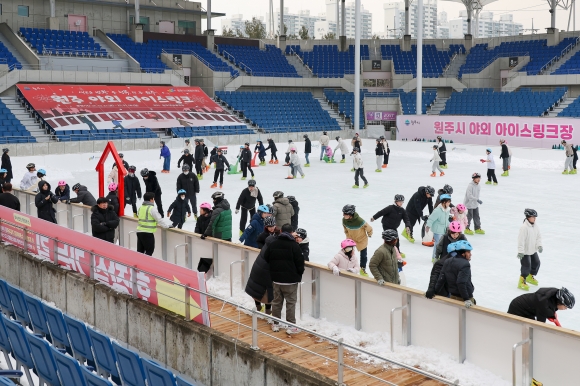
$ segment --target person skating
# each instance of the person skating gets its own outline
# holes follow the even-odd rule
[[[185,150],[184,148],[183,154],[178,161],[177,167],[181,169],[181,163],[186,164],[190,166],[190,169],[193,169],[195,162],[193,155],[188,151],[190,150],[186,148]]]
[[[492,154],[492,150],[490,148],[486,149],[486,159],[479,160],[483,163],[487,163],[487,176],[488,180],[487,180],[486,184],[492,184],[492,179],[493,181],[493,185],[497,185],[498,184],[497,179],[495,173],[495,161]]]
[[[461,240],[448,245],[448,251],[450,255],[443,264],[436,284],[432,294],[436,294],[443,290],[449,293],[449,297],[454,300],[463,301],[466,308],[470,308],[477,303],[473,297],[474,289],[471,279],[471,272],[470,261],[472,257],[472,245],[467,241]]]
[[[365,178],[364,173],[362,156],[360,154],[360,148],[355,147],[352,152],[353,156],[353,168],[355,172],[355,183],[352,187],[358,189],[359,187],[359,176],[364,182],[363,188],[367,188],[369,185],[368,180]]]
[[[208,171],[209,171],[209,167],[206,162],[207,156],[208,158],[209,153],[208,149],[204,142],[204,139],[202,138],[200,139],[199,140],[200,144],[202,147],[203,152],[202,165],[202,170],[204,173]]]
[[[380,141],[383,146],[384,152],[383,159],[383,163],[382,168],[387,168],[388,166],[390,151],[390,149],[387,141],[384,136],[380,136]]]
[[[565,154],[566,158],[565,163],[565,168],[562,174],[574,174],[573,163],[574,153],[572,149],[572,145],[567,143],[564,139],[561,142],[565,149]],[[570,171],[567,170],[570,169]]]
[[[160,185],[156,176],[156,172],[150,171],[146,168],[145,168],[140,171],[140,175],[142,176],[144,182],[145,188],[145,192],[151,192],[155,194],[155,202],[157,209],[163,219],[164,214],[161,196],[162,196],[162,193]]]
[[[266,243],[268,236],[279,233],[279,229],[276,226],[276,221],[273,216],[269,216],[264,219],[264,229],[262,233],[257,237],[256,242],[259,249],[262,249]]]
[[[240,236],[246,228],[246,224],[248,220],[248,211],[250,220],[256,212],[256,200],[258,201],[258,205],[263,205],[263,198],[260,190],[256,185],[256,181],[252,179],[248,181],[248,187],[242,190],[238,199],[235,210],[235,214],[237,214],[241,211],[240,221],[239,226]]]
[[[195,167],[196,173],[198,180],[202,180],[203,178],[203,174],[205,171],[202,166],[202,164],[204,157],[204,145],[197,139],[195,139],[194,158]]]
[[[38,180],[38,178],[35,165],[34,163],[29,163],[25,166],[28,171],[29,172],[25,173],[20,183],[20,189],[23,190],[28,190],[32,187],[37,186]]]
[[[265,158],[267,154],[264,146],[261,140],[258,139],[254,150],[255,153],[258,153],[258,157],[260,161],[260,166],[265,166],[266,164]]]
[[[194,218],[197,219],[197,213],[196,194],[200,193],[200,188],[199,181],[196,175],[190,171],[189,165],[182,165],[182,173],[178,177],[176,183],[176,191],[184,190],[187,192],[186,197],[194,214]]]
[[[276,220],[276,225],[280,230],[284,224],[289,224],[291,225],[291,218],[294,214],[294,210],[288,198],[284,197],[284,193],[280,191],[273,192],[274,201],[272,205],[273,205],[272,215]]]
[[[111,205],[106,197],[99,197],[96,204],[91,209],[92,212],[91,219],[92,236],[99,239],[112,243],[114,243],[116,230],[120,222],[119,218],[115,211],[114,207]]]
[[[441,195],[445,194],[452,195],[454,191],[451,185],[445,184],[443,187],[443,188],[437,190],[437,197],[434,204],[434,208],[438,206],[440,202],[440,199]],[[452,204],[450,204],[450,208],[452,208],[455,206]]]
[[[500,159],[502,159],[502,166],[503,172],[500,176],[509,176],[509,161],[510,155],[508,147],[505,140],[504,139],[500,139],[499,144],[500,142],[501,148]]]
[[[221,149],[218,149],[216,154],[210,157],[210,164],[215,163],[214,181],[210,188],[217,188],[218,177],[219,179],[219,189],[223,188],[223,181],[224,173],[225,169],[230,170],[230,165],[225,156],[223,156]]]
[[[390,229],[397,230],[401,223],[403,221],[407,234],[411,234],[410,229],[410,222],[406,211],[403,207],[404,201],[405,199],[403,195],[397,194],[394,198],[394,204],[388,206],[384,208],[371,217],[370,221],[372,222],[382,217],[382,225],[383,231]],[[400,252],[400,243],[398,237],[396,246],[400,253],[401,257],[405,257],[404,253]]]
[[[296,242],[298,243],[300,248],[302,252],[303,257],[305,261],[309,261],[309,252],[310,254],[309,245],[309,240],[306,229],[301,228],[297,228],[292,234],[295,238]]]
[[[447,232],[449,224],[449,214],[450,216],[449,206],[451,202],[451,196],[447,194],[443,194],[440,198],[441,199],[440,204],[433,211],[427,220],[425,230],[427,234],[430,230],[434,233],[433,234],[434,243],[432,257],[432,261],[434,264],[436,257],[436,247],[440,240]]]
[[[38,181],[38,192],[35,198],[35,205],[37,208],[37,217],[39,218],[57,224],[56,211],[52,205],[58,203],[58,198],[54,195],[50,189],[51,188],[49,183],[45,181]]]
[[[542,240],[540,230],[536,223],[537,213],[534,209],[525,209],[524,214],[525,218],[519,231],[518,240],[518,252],[517,256],[520,260],[521,266],[521,273],[518,284],[518,288],[524,290],[529,290],[528,283],[534,285],[539,285],[535,277],[539,271],[540,265],[540,260],[538,254],[543,252]]]
[[[320,136],[319,141],[321,148],[320,156],[320,160],[323,160],[323,157],[326,153],[327,148],[329,144],[330,139],[327,134],[327,131],[323,131],[323,134]]]
[[[298,201],[295,198],[295,196],[287,196],[288,199],[290,204],[291,204],[294,211],[294,213],[291,218],[291,224],[293,228],[294,232],[297,228],[298,230],[298,225],[299,215],[300,209]]]
[[[432,172],[430,176],[432,177],[436,177],[436,170],[439,170],[440,174],[440,176],[444,176],[445,174],[441,168],[440,164],[441,160],[440,154],[437,145],[433,145],[433,156],[430,162],[432,162]]]
[[[143,196],[143,203],[138,210],[138,225],[136,230],[137,242],[137,252],[152,256],[155,249],[155,233],[158,225],[164,228],[169,228],[169,226],[163,222],[163,219],[160,214],[154,206],[155,195],[151,192],[146,192]]]
[[[567,289],[563,286],[561,289],[553,288],[539,288],[535,293],[525,294],[519,296],[513,299],[510,303],[507,313],[540,322],[545,322],[549,320],[559,326],[556,311],[561,311],[574,308],[575,302],[575,296]]]
[[[276,154],[277,152],[277,148],[275,142],[270,138],[267,139],[268,145],[269,146],[265,148],[266,151],[269,150],[271,151],[271,160],[268,162],[271,164],[278,164],[278,159]]]
[[[342,156],[340,163],[344,163],[346,162],[345,157],[347,153],[348,155],[348,147],[346,142],[339,136],[338,136],[336,137],[335,138],[337,142],[338,142],[336,148],[335,146],[334,151],[335,153],[337,149],[340,149],[341,153],[341,158]]]
[[[118,153],[118,154],[122,161],[123,165],[124,166],[127,171],[129,167],[129,166],[128,162],[124,160],[124,154],[122,153]],[[114,161],[112,169],[117,168],[117,165]]]
[[[446,169],[448,168],[446,160],[446,147],[445,142],[442,138],[441,136],[437,136],[437,141],[439,156],[440,156],[440,160],[439,164],[441,168]]]
[[[383,144],[382,144],[380,139],[376,139],[375,155],[377,168],[376,168],[375,172],[382,172],[382,167],[384,158],[384,154],[385,150]]]
[[[355,252],[356,242],[350,239],[346,239],[341,242],[341,248],[339,251],[327,265],[334,275],[339,276],[341,270],[349,272],[358,275],[360,272],[360,267],[359,260]]]
[[[6,183],[1,186],[2,192],[0,195],[0,206],[4,206],[10,208],[14,210],[20,211],[21,205],[19,199],[13,194],[12,189],[12,183]]]
[[[166,145],[164,141],[160,141],[160,159],[162,158],[164,159],[162,173],[170,173],[170,169],[171,153],[169,149]]]
[[[573,144],[571,146],[573,153],[573,167],[572,174],[577,174],[577,170],[578,152],[577,154],[578,146]]]
[[[296,178],[297,174],[300,173],[301,177],[304,178],[305,176],[304,172],[302,171],[301,162],[299,155],[297,153],[296,149],[291,149],[289,163],[289,167],[290,165],[292,175],[287,177],[287,179],[292,179]]]
[[[211,216],[213,212],[211,203],[203,202],[205,203],[200,204],[200,213],[197,219],[194,231],[196,233],[202,235],[204,234],[211,220]]]
[[[304,150],[305,157],[306,163],[303,165],[306,167],[310,167],[309,156],[312,150],[311,141],[306,133],[305,135],[304,133],[303,137],[305,141]]]
[[[401,282],[399,274],[398,260],[396,254],[396,245],[398,237],[397,230],[390,229],[382,232],[381,236],[384,242],[374,253],[369,263],[369,268],[371,273],[379,285],[384,285],[385,283],[400,284]]]
[[[70,189],[68,184],[64,180],[60,180],[54,192],[59,201],[64,203],[68,203],[70,199]]]
[[[414,244],[413,231],[416,222],[420,223],[420,219],[427,220],[428,216],[424,216],[423,213],[425,206],[428,206],[429,214],[433,211],[433,202],[432,198],[435,194],[435,189],[430,186],[422,186],[418,188],[417,192],[413,194],[406,207],[406,211],[409,218],[409,226],[410,232],[409,234],[406,228],[401,235]]]
[[[7,171],[7,175],[5,179],[4,183],[10,183],[13,178],[13,173],[12,168],[11,159],[9,155],[9,149],[7,148],[3,148],[2,151],[1,165],[0,168],[4,169]]]
[[[439,290],[439,292],[435,292],[435,288],[442,269],[445,262],[455,250],[455,246],[449,246],[452,244],[461,240],[467,241],[466,237],[457,230],[461,227],[455,222],[451,222],[447,235],[441,238],[440,242],[437,245],[436,260],[433,265],[430,275],[429,285],[425,295],[428,299],[432,299],[436,295],[444,297],[449,297],[449,293],[447,290],[446,286],[442,286]]]
[[[247,177],[247,171],[249,170],[251,174],[252,179],[254,178],[254,174],[252,168],[251,170],[252,153],[249,147],[251,145],[247,142],[246,142],[243,149],[241,149],[240,159],[240,163],[243,175],[240,180],[245,180]]]
[[[351,141],[351,145],[352,147],[356,147],[360,149],[362,149],[362,139],[360,138],[359,133],[355,133],[355,135]]]
[[[181,229],[187,217],[191,217],[191,210],[189,204],[187,199],[186,201],[186,191],[182,189],[177,192],[177,196],[173,203],[169,207],[167,212],[167,216],[172,222],[173,227],[178,227],[176,228]]]
[[[227,241],[231,241],[232,235],[232,215],[229,202],[224,197],[224,193],[220,192],[216,192],[211,195],[213,200],[214,206],[210,221],[204,233],[200,238],[204,239],[207,237],[211,237]]]
[[[139,180],[135,175],[136,167],[132,165],[128,169],[128,175],[124,177],[124,193],[125,197],[124,202],[125,207],[129,203],[132,207],[134,217],[138,217],[137,202],[138,199],[141,199],[142,195],[141,187]]]
[[[461,227],[460,232],[464,232],[468,224],[467,215],[467,210],[464,204],[458,204],[457,206],[451,207],[450,212],[453,217],[454,221],[457,221],[460,225]]]
[[[474,173],[472,176],[472,181],[468,185],[465,196],[464,200],[464,204],[468,211],[467,216],[467,226],[464,232],[469,235],[478,234],[485,234],[485,231],[481,229],[481,223],[479,213],[479,205],[483,204],[480,198],[480,186],[479,184],[482,176],[478,173]],[[470,229],[470,225],[473,218],[475,232]]]
[[[334,154],[332,148],[329,146],[327,146],[325,152],[323,159],[326,163],[336,163],[336,161],[334,159]]]
[[[97,204],[96,200],[92,194],[88,190],[86,186],[77,183],[72,187],[72,191],[76,194],[76,197],[69,200],[69,203],[77,203],[85,205],[91,207]]]
[[[354,240],[356,243],[357,249],[360,253],[360,265],[361,269],[360,274],[366,276],[367,276],[366,268],[368,239],[373,235],[373,228],[359,216],[354,205],[345,205],[342,210],[343,216],[342,222],[343,228],[346,238]]]
[[[257,212],[252,217],[250,223],[242,233],[239,238],[239,241],[244,243],[244,245],[256,248],[258,248],[257,237],[263,232],[264,228],[264,219],[271,216],[270,209],[265,205],[260,205]]]
[[[283,166],[288,166],[290,161],[290,154],[292,149],[294,149],[297,153],[297,148],[293,141],[294,140],[289,139],[288,142],[288,147],[285,153],[286,154],[285,161],[285,165]]]
[[[189,154],[193,154],[194,150],[193,147],[190,142],[190,139],[185,139],[185,146],[181,153],[184,153],[186,149],[187,151],[188,149]]]

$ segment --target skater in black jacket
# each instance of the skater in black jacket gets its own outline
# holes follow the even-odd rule
[[[560,310],[573,309],[575,302],[574,295],[564,287],[560,289],[554,288],[540,288],[534,293],[521,295],[513,299],[509,306],[508,313],[514,315],[541,322],[546,322],[547,319],[559,325],[557,322],[556,310]]]
[[[235,213],[238,214],[240,210],[242,211],[240,219],[239,229],[241,235],[245,229],[248,218],[248,211],[250,215],[249,218],[251,219],[256,212],[256,200],[258,201],[258,205],[263,205],[263,198],[260,190],[256,185],[256,181],[252,179],[248,181],[248,187],[242,190],[240,195],[236,204]]]
[[[444,141],[441,136],[437,136],[437,143],[439,155],[441,159],[440,163],[439,161],[439,166],[444,169],[447,169],[446,154],[446,146]]]
[[[468,241],[461,240],[457,242],[453,243],[448,246],[448,251],[450,255],[444,263],[440,274],[434,289],[434,293],[438,293],[443,290],[446,290],[450,298],[456,300],[464,302],[466,309],[476,304],[474,297],[473,299],[474,287],[471,278],[471,270],[470,265],[472,246]],[[431,296],[433,293],[426,294]]]
[[[151,192],[155,194],[155,203],[158,211],[162,218],[164,217],[164,214],[161,197],[162,193],[158,180],[156,176],[156,172],[150,171],[146,168],[142,169],[140,173],[143,179],[145,187],[145,192]]]
[[[420,223],[420,219],[426,221],[428,217],[423,215],[423,211],[426,205],[428,207],[430,215],[433,210],[433,202],[432,198],[435,194],[435,189],[430,186],[421,186],[411,198],[406,207],[406,211],[409,218],[409,224],[410,234],[407,230],[403,231],[402,236],[414,243],[413,233],[413,229],[416,222]]]
[[[269,150],[271,151],[271,160],[268,162],[271,164],[276,164],[278,163],[278,159],[276,154],[277,150],[276,144],[274,143],[273,139],[269,138],[267,139],[268,145],[269,146],[265,148],[266,151]]]
[[[185,222],[186,218],[191,216],[191,211],[187,200],[186,199],[186,191],[182,189],[178,191],[177,197],[168,209],[167,216],[172,221],[173,227],[178,227],[176,228],[182,229],[183,223]]]
[[[311,144],[311,140],[309,139],[307,134],[304,134],[303,137],[305,141],[305,144],[304,151],[306,163],[303,165],[306,167],[310,167],[309,156],[311,152],[312,149]]]
[[[246,142],[244,147],[241,151],[240,158],[240,164],[242,171],[243,175],[241,179],[245,180],[247,176],[247,171],[249,170],[251,174],[251,177],[254,178],[254,174],[252,168],[251,170],[252,153],[249,147],[251,145],[247,142]]]
[[[382,223],[383,231],[388,229],[397,230],[403,220],[406,232],[410,235],[410,225],[409,218],[403,206],[405,199],[403,195],[397,194],[394,198],[394,204],[388,206],[376,213],[370,220],[372,222],[382,217]],[[400,247],[399,239],[397,239],[396,247],[404,259],[405,254],[401,252]]]

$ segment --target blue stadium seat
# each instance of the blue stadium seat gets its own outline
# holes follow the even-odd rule
[[[1,307],[3,313],[11,317],[14,313],[13,306],[11,300],[9,290],[6,281],[2,279],[0,279],[0,309]]]
[[[8,354],[11,353],[12,349],[6,329],[1,317],[0,318],[0,349],[4,355],[4,358],[6,362],[10,369],[12,369],[12,365],[10,360]]]
[[[176,386],[175,377],[172,372],[162,367],[157,363],[151,360],[146,359],[142,359],[142,363],[145,371],[147,382],[149,384],[161,386]]]
[[[22,291],[19,288],[15,287],[8,283],[6,283],[13,307],[15,316],[17,320],[26,325],[30,325],[30,320],[27,307],[24,298]]]
[[[111,382],[107,379],[101,377],[91,371],[86,367],[82,365],[81,369],[83,376],[87,386],[113,386],[113,383]]]
[[[75,358],[80,361],[86,361],[89,365],[94,367],[94,360],[91,348],[91,341],[85,323],[73,318],[66,314],[64,314],[64,319],[68,332],[69,338]]]
[[[219,54],[229,61],[249,74],[255,76],[278,77],[289,77],[296,78],[300,77],[297,72],[295,67],[288,62],[280,49],[273,45],[265,45],[264,51],[255,46],[243,46],[220,44],[218,47]]]
[[[185,380],[185,379],[180,376],[177,376],[176,378],[176,382],[177,386],[196,386],[196,384]]]
[[[78,361],[71,357],[61,352],[52,346],[51,349],[62,383],[65,385],[86,386],[85,379],[81,370],[81,367]]]
[[[11,349],[12,354],[16,360],[18,370],[22,366],[30,384],[31,382],[30,369],[34,369],[34,363],[31,356],[31,351],[26,337],[26,333],[22,325],[15,321],[10,320],[6,316],[2,314],[0,323],[4,324],[12,350]]]
[[[141,386],[145,384],[146,377],[141,359],[138,354],[121,346],[117,343],[113,341],[113,348],[116,356],[121,378],[124,386]]]
[[[68,337],[68,333],[67,329],[62,312],[59,310],[50,306],[43,304],[50,332],[51,337],[54,345],[58,347],[62,347],[67,348],[70,352],[70,342]]]
[[[98,44],[86,32],[80,33],[76,31],[68,31],[56,30],[33,28],[32,31],[27,31],[24,27],[20,27],[19,33],[28,44],[41,55],[73,56],[91,58],[104,58],[108,57],[107,51]]]
[[[339,52],[337,45],[314,45],[312,51],[306,51],[296,50],[297,53],[317,77],[324,78],[342,78],[346,74],[354,74],[354,46],[350,44],[348,52]],[[370,58],[368,45],[361,45],[361,54],[360,56],[362,60],[367,60]]]
[[[56,363],[53,356],[50,345],[47,341],[27,332],[26,337],[28,341],[35,367],[36,372],[41,381],[45,382],[51,385],[58,385],[60,381],[59,381],[56,369]]]
[[[110,375],[115,383],[121,384],[121,382],[116,364],[116,359],[112,344],[109,337],[91,328],[88,328],[88,333],[90,337],[95,360],[99,374],[106,376]]]
[[[436,78],[440,76],[448,65],[452,57],[457,53],[464,53],[465,49],[463,45],[459,45],[451,44],[448,50],[438,50],[435,45],[423,45],[423,78]],[[381,45],[381,54],[383,60],[393,60],[396,74],[411,74],[416,78],[417,56],[417,46],[413,45],[410,51],[405,51],[401,50],[400,45]]]

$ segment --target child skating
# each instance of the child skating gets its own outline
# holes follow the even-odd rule
[[[359,148],[353,148],[353,168],[355,172],[355,185],[353,185],[353,188],[358,189],[359,187],[359,176],[364,182],[363,188],[367,188],[369,185],[367,180],[364,176],[363,163],[362,157],[361,157]]]
[[[438,147],[437,145],[433,145],[433,158],[429,161],[432,162],[432,172],[430,176],[432,177],[436,177],[436,170],[439,170],[440,174],[440,176],[444,176],[445,174],[438,163],[442,160],[439,154]]]
[[[261,166],[265,166],[266,164],[266,159],[265,161],[266,154],[267,156],[266,150],[261,140],[256,140],[256,145],[254,151],[256,153],[258,153],[258,157],[260,161],[259,165]]]
[[[466,207],[462,204],[458,204],[458,205],[451,208],[450,213],[453,217],[454,221],[458,222],[460,224],[461,228],[460,232],[464,232],[464,231],[468,224],[467,215],[467,211]]]
[[[487,158],[485,159],[481,159],[479,160],[483,163],[487,163],[487,176],[488,180],[485,184],[492,184],[492,179],[493,181],[493,185],[497,185],[498,184],[497,179],[495,173],[495,163],[492,153],[491,155],[492,151],[489,147],[488,149],[486,149]]]
[[[384,152],[383,159],[383,163],[382,168],[387,168],[388,166],[390,151],[390,147],[389,149],[388,143],[384,136],[380,136],[380,140],[382,145],[383,145]]]
[[[534,209],[524,209],[525,220],[520,228],[518,239],[518,252],[517,256],[520,260],[521,264],[521,275],[518,284],[518,288],[524,290],[529,290],[528,283],[534,285],[538,285],[538,281],[535,279],[540,267],[540,260],[537,252],[543,253],[542,241],[540,231],[536,223],[537,213]]]
[[[344,163],[346,162],[345,157],[348,152],[348,147],[347,143],[343,139],[338,136],[334,139],[336,139],[338,143],[334,150],[336,152],[337,149],[340,149],[341,153],[341,159],[340,163]]]
[[[191,216],[191,210],[189,204],[187,199],[186,201],[186,190],[180,189],[177,196],[175,200],[168,209],[167,216],[172,222],[172,226],[181,229],[186,218]]]
[[[562,174],[574,174],[573,164],[574,154],[574,153],[572,149],[572,145],[567,143],[564,139],[561,142],[565,149],[565,154],[566,158],[565,163],[565,168]],[[570,171],[567,170],[570,169]]]
[[[342,210],[343,214],[342,224],[346,237],[354,241],[357,249],[360,253],[360,274],[364,276],[368,276],[366,270],[368,238],[372,237],[373,229],[367,222],[356,213],[356,207],[353,205],[345,205]]]
[[[299,156],[296,151],[296,149],[292,148],[290,152],[289,167],[290,165],[291,171],[291,175],[288,176],[287,179],[292,179],[296,178],[298,172],[301,176],[304,179],[305,175],[302,170],[300,157]]]
[[[332,148],[329,146],[327,146],[325,150],[325,151],[323,159],[326,163],[336,163],[336,161],[334,159],[334,154]]]
[[[382,172],[382,168],[384,156],[384,147],[380,139],[376,139],[376,146],[375,150],[376,162],[377,167],[375,171],[376,172]]]
[[[481,223],[479,213],[479,205],[483,204],[480,198],[480,187],[481,175],[477,172],[472,174],[472,181],[468,185],[465,196],[464,201],[464,205],[468,211],[467,218],[467,226],[464,233],[469,235],[478,234],[485,234],[485,231],[481,227]],[[475,232],[470,229],[471,220],[473,219]]]
[[[503,163],[502,167],[503,171],[504,172],[500,175],[503,176],[509,176],[509,168],[510,156],[510,152],[505,140],[504,139],[500,139],[501,150],[500,159],[502,159]]]

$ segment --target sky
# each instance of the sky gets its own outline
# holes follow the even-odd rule
[[[545,28],[550,27],[550,20],[549,7],[546,0],[513,0],[509,1],[500,0],[485,7],[484,11],[494,11],[494,19],[499,19],[500,14],[512,13],[516,22],[522,23],[525,29],[531,29],[533,20],[534,29],[538,29],[537,33],[545,33]],[[226,18],[234,14],[242,14],[246,20],[254,16],[265,16],[268,10],[269,0],[257,0],[232,2],[231,0],[212,0],[212,9],[216,12],[226,13]],[[397,1],[371,0],[362,0],[361,4],[366,9],[371,11],[373,15],[373,32],[385,32],[383,4]],[[310,10],[313,16],[325,11],[325,0],[296,0],[285,2],[285,7],[289,8],[291,13],[296,13],[300,10]],[[446,1],[438,1],[438,11],[446,11],[449,19],[457,18],[460,10],[465,9],[463,4]],[[556,27],[566,31],[568,20],[569,11],[559,9],[556,14]],[[221,22],[219,17],[213,20],[212,27],[221,33]],[[279,8],[281,2],[274,0],[274,9]],[[206,8],[207,0],[201,0],[202,7]],[[205,20],[201,25],[205,31]],[[580,19],[578,19],[578,29],[580,29]],[[526,35],[532,31],[524,31]],[[572,22],[570,28],[572,31]]]

